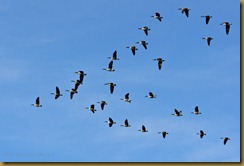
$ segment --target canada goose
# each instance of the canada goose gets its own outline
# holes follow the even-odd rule
[[[123,100],[123,101],[131,103],[131,100],[129,100],[129,93],[127,93],[124,98],[119,99],[122,100]]]
[[[146,50],[147,48],[147,44],[149,44],[145,41],[143,40],[139,42],[136,42],[136,44],[141,44]]]
[[[122,126],[127,127],[131,127],[131,125],[129,125],[129,123],[127,119],[125,120],[123,125],[119,125]]]
[[[72,99],[74,94],[79,92],[73,88],[69,90],[65,90],[70,92],[70,99]]]
[[[55,99],[58,99],[60,95],[61,96],[63,95],[61,94],[59,89],[56,85],[56,91],[57,92],[53,93],[50,94],[55,95]]]
[[[186,16],[189,17],[189,10],[191,9],[187,8],[179,8],[180,11],[181,9],[182,15],[184,12]]]
[[[109,127],[112,127],[113,124],[115,124],[117,123],[113,121],[112,118],[110,118],[110,116],[108,121],[104,121],[109,124]]]
[[[103,70],[110,71],[110,72],[115,71],[113,68],[113,61],[111,60],[108,65],[108,68],[103,68]]]
[[[200,17],[205,17],[205,21],[207,25],[208,24],[210,19],[211,18],[213,17],[209,15],[205,15],[207,16],[202,16]]]
[[[160,13],[156,12],[154,16],[150,16],[152,17],[159,20],[161,23],[161,19],[164,18],[160,16]]]
[[[182,113],[182,111],[177,111],[179,110],[175,109],[174,108],[175,114],[171,114],[171,115],[178,116],[183,116]]]
[[[162,63],[166,60],[164,60],[161,58],[157,58],[152,60],[157,61],[158,61],[158,68],[160,71],[162,67]]]
[[[165,131],[161,131],[163,132],[158,132],[158,134],[162,134],[162,137],[165,138],[167,137],[165,136],[169,133]]]
[[[114,88],[115,85],[116,87],[116,84],[109,82],[111,83],[106,83],[103,85],[109,85],[110,87],[110,93],[113,94]]]
[[[93,103],[90,107],[86,107],[87,110],[88,108],[91,112],[95,113],[96,109],[95,110],[95,105]]]
[[[156,94],[155,96],[152,92],[149,92],[148,96],[146,96],[144,97],[151,98],[156,98]]]
[[[226,34],[228,35],[229,34],[230,26],[231,25],[233,25],[228,22],[224,22],[219,25],[224,25],[226,28]]]
[[[119,60],[117,57],[117,51],[115,50],[112,57],[107,57],[110,58],[112,60]]]
[[[145,26],[141,28],[137,28],[140,30],[143,30],[148,37],[148,32],[150,29],[146,26]]]
[[[76,71],[78,72],[73,72],[80,75],[80,78],[79,78],[82,85],[84,77],[84,76],[88,74],[84,73],[84,71]]]
[[[81,86],[82,82],[79,80],[71,80],[71,82],[75,82],[75,88],[73,88],[77,91],[80,84]]]
[[[40,103],[40,97],[37,97],[36,100],[35,104],[30,104],[33,106],[38,107],[42,107],[42,105]]]
[[[210,41],[214,39],[211,37],[203,37],[205,38],[201,38],[207,40],[207,43],[209,47],[210,45]]]
[[[200,132],[196,134],[200,135],[200,138],[203,138],[204,135],[206,135],[206,132],[205,134],[203,130],[200,130]]]
[[[142,124],[142,128],[137,131],[146,132],[147,132],[149,131],[145,129],[147,128],[143,125]]]
[[[230,138],[226,137],[224,137],[220,138],[224,140],[223,144],[224,142],[224,146],[226,144],[229,139],[230,141]]]
[[[202,113],[198,111],[200,110],[199,109],[198,106],[196,106],[194,112],[190,112],[193,114],[198,115]]]
[[[96,103],[100,103],[101,109],[104,110],[104,106],[107,105],[106,101],[101,101]]]
[[[132,46],[128,47],[125,48],[129,48],[132,52],[134,56],[136,52],[136,50],[138,50],[135,46]]]

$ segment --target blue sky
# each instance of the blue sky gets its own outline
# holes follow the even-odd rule
[[[234,162],[240,161],[240,17],[239,11],[241,2],[230,0],[208,0],[204,1],[188,0],[163,0],[159,1],[135,0],[112,1],[108,0],[50,0],[12,0],[6,1],[0,0],[0,85],[2,94],[0,100],[0,161],[27,161],[50,162],[54,161],[67,162]],[[64,91],[74,87],[74,83],[69,81],[79,78],[74,72],[82,69],[87,74],[84,79],[84,84],[80,86],[73,99],[69,100],[69,93]],[[116,49],[120,60],[114,62],[115,72],[111,73],[103,70],[110,61],[107,57],[111,56]],[[225,35],[225,27],[218,24],[225,21],[232,23],[229,35]],[[157,62],[151,59],[161,57],[165,60],[161,71],[157,67]],[[55,91],[57,85],[63,96],[56,100],[50,93]],[[109,94],[109,87],[103,84],[109,82],[117,83],[113,94]],[[191,9],[188,18],[179,11],[180,7],[187,7]],[[126,46],[137,45],[138,51],[134,57]],[[43,107],[39,108],[31,106],[39,95]],[[154,12],[159,12],[163,18],[162,22],[150,17]],[[145,40],[149,43],[147,50],[134,42]],[[183,111],[183,117],[171,116],[175,108]],[[131,104],[120,100],[126,93],[130,93]],[[108,104],[102,112],[97,101],[106,100]],[[197,116],[190,113],[197,104],[202,114]],[[151,29],[147,37],[138,27],[147,26]],[[105,122],[110,117],[118,123],[110,128]],[[214,37],[210,47],[202,38],[208,36]],[[132,127],[126,128],[120,126],[127,117]],[[213,17],[207,26],[202,15],[212,15]],[[95,114],[85,108],[94,103],[97,110]],[[143,98],[151,91],[158,96],[154,99]],[[150,132],[144,133],[138,131],[143,123]],[[157,132],[164,130],[169,133],[165,140]],[[201,140],[197,134],[201,130],[205,131],[207,135]],[[220,138],[227,136],[231,139],[225,146]]]

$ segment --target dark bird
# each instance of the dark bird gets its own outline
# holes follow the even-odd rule
[[[83,83],[79,80],[71,80],[71,82],[75,82],[75,88],[73,88],[77,91],[79,86]]]
[[[149,131],[145,129],[147,128],[143,125],[142,124],[142,128],[137,131],[146,132],[147,132]]]
[[[179,110],[175,109],[174,108],[175,114],[171,114],[171,115],[178,116],[183,116],[182,113],[182,111],[177,111]]]
[[[108,63],[108,68],[103,68],[103,70],[109,71],[112,72],[110,71],[115,71],[113,68],[113,61],[110,61],[109,65]]]
[[[129,125],[129,123],[127,119],[125,120],[123,125],[119,125],[122,126],[127,127],[131,127],[131,125]]]
[[[166,135],[169,134],[165,131],[161,131],[163,132],[158,132],[158,134],[162,134],[162,137],[165,138],[166,138]]]
[[[210,41],[214,39],[211,37],[203,37],[205,38],[201,38],[207,40],[207,43],[209,47],[210,45]]]
[[[136,50],[139,50],[134,46],[130,46],[131,47],[128,46],[128,47],[125,48],[129,48],[132,52],[134,56],[136,54]]]
[[[148,92],[150,93],[146,96],[144,97],[151,98],[156,98],[156,94],[155,96],[152,92]]]
[[[139,42],[136,42],[136,44],[141,44],[146,50],[147,48],[147,44],[149,44],[145,41],[143,40]]]
[[[108,121],[104,121],[109,124],[109,127],[112,127],[113,124],[115,124],[117,123],[113,121],[112,118],[110,118],[110,116]]]
[[[42,105],[40,103],[40,97],[37,97],[36,100],[35,104],[30,104],[33,106],[38,107],[42,107]]]
[[[81,75],[80,76],[80,78],[79,79],[81,83],[80,84],[84,83],[83,82],[84,76],[88,74],[84,73],[84,71],[78,71],[74,73]]]
[[[160,16],[160,13],[156,12],[154,16],[150,16],[152,17],[159,20],[161,23],[161,19],[164,18]]]
[[[143,30],[148,37],[148,32],[150,29],[146,26],[145,26],[141,28],[137,28],[140,30]]]
[[[224,145],[226,144],[228,140],[229,140],[231,139],[227,137],[223,137],[220,139],[223,139],[224,143],[223,141]]]
[[[79,92],[73,88],[69,90],[65,90],[70,92],[70,99],[72,99],[74,94]]]
[[[59,89],[56,85],[56,91],[57,92],[53,93],[50,94],[55,95],[55,99],[58,99],[60,95],[61,96],[63,95],[61,94]]]
[[[190,113],[197,115],[201,114],[201,112],[199,112],[199,109],[197,105],[194,110],[195,111]]]
[[[203,138],[204,135],[206,135],[206,132],[205,134],[203,130],[200,130],[200,132],[196,134],[200,135],[200,138]]]
[[[95,105],[93,103],[90,107],[86,107],[87,110],[88,108],[91,112],[95,113],[96,109],[95,110]]]
[[[129,93],[127,93],[124,98],[119,99],[122,100],[123,100],[123,101],[131,103],[131,100],[129,100]]]
[[[189,17],[189,10],[191,9],[187,8],[179,8],[180,11],[181,9],[182,15],[184,12],[186,16]]]
[[[104,110],[105,105],[107,105],[106,101],[101,101],[96,103],[100,103],[101,109]]]
[[[111,83],[106,83],[103,85],[109,85],[110,87],[110,92],[112,95],[114,91],[114,87],[116,86],[116,84],[109,82]]]
[[[228,22],[224,22],[219,25],[224,25],[226,30],[226,34],[228,35],[229,34],[230,26],[231,25],[233,25]]]
[[[207,16],[202,16],[200,17],[205,17],[205,21],[207,25],[208,24],[210,19],[211,18],[213,17],[209,15],[205,15]]]
[[[158,69],[161,70],[162,66],[162,65],[165,60],[164,60],[161,58],[157,58],[152,60],[157,61],[158,61]]]
[[[113,53],[113,56],[111,57],[107,57],[110,58],[112,60],[119,60],[117,57],[117,53],[116,49]]]

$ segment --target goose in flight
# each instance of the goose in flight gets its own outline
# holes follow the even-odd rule
[[[112,118],[109,117],[109,120],[104,122],[108,123],[109,127],[112,127],[113,124],[116,124],[116,122],[114,122]]]
[[[186,16],[189,17],[189,10],[191,9],[187,8],[179,8],[180,11],[181,9],[182,15],[184,12]]]
[[[73,95],[76,93],[78,93],[78,91],[73,88],[69,90],[65,90],[69,92],[70,92],[70,99],[73,99]]]
[[[138,50],[135,46],[131,46],[129,47],[129,46],[125,48],[129,48],[132,52],[133,56],[134,55],[136,54],[136,50]]]
[[[102,101],[96,103],[100,103],[101,109],[104,110],[105,105],[107,105],[106,101],[102,100]]]
[[[152,60],[157,61],[158,61],[158,69],[161,70],[162,66],[162,65],[165,60],[164,60],[161,58],[157,58]]]
[[[119,60],[117,57],[117,51],[115,50],[112,57],[108,57],[109,59],[114,60]]]
[[[155,96],[152,92],[148,92],[150,93],[146,96],[144,97],[151,98],[156,98],[156,94]]]
[[[199,109],[197,105],[194,110],[195,111],[190,113],[197,115],[201,114],[201,112],[199,112]]]
[[[226,30],[226,34],[228,35],[229,34],[230,26],[231,25],[233,25],[228,22],[224,22],[219,25],[224,25]]]
[[[161,19],[164,18],[160,16],[160,13],[156,12],[154,16],[150,16],[152,17],[159,20],[161,23]]]
[[[169,133],[165,131],[160,131],[162,132],[158,132],[158,134],[162,134],[162,137],[165,138],[167,137],[165,136]]]
[[[30,104],[33,106],[38,107],[42,107],[42,105],[40,103],[40,97],[37,97],[36,100],[35,104]]]
[[[95,113],[96,109],[95,110],[95,105],[93,103],[90,107],[86,107],[87,110],[88,108],[91,112]]]
[[[110,92],[112,95],[114,91],[114,87],[117,85],[111,82],[110,83],[106,83],[103,85],[109,85],[110,87]]]
[[[147,26],[143,26],[145,27],[139,28],[137,29],[142,30],[145,32],[146,36],[148,36],[148,31],[150,30],[152,30],[147,27]]]
[[[56,91],[57,92],[53,93],[50,94],[55,95],[55,99],[57,99],[61,96],[63,95],[61,94],[59,89],[56,85]]]
[[[200,130],[200,132],[196,134],[200,135],[200,138],[203,138],[204,135],[206,135],[206,132],[205,134],[203,130]]]
[[[224,143],[223,141],[224,145],[226,144],[228,140],[229,140],[231,139],[227,137],[223,137],[220,139],[223,139]]]
[[[79,74],[80,78],[79,77],[80,83],[81,85],[83,82],[84,76],[88,74],[84,73],[84,71],[78,71],[73,73]]]
[[[205,23],[208,24],[210,19],[211,18],[213,17],[209,15],[205,15],[207,16],[202,16],[200,17],[205,17]]]
[[[183,116],[182,113],[182,111],[177,111],[179,110],[175,109],[174,108],[175,114],[171,114],[171,115],[178,116]]]
[[[208,46],[210,46],[210,41],[214,39],[211,37],[205,37],[201,39],[205,39],[207,42]]]
[[[113,68],[113,61],[111,60],[108,65],[108,68],[103,68],[103,70],[110,71],[111,72],[115,71]]]
[[[129,93],[127,93],[124,98],[119,99],[122,100],[123,100],[123,101],[131,103],[131,100],[129,100]]]
[[[147,48],[148,43],[145,41],[143,40],[139,42],[136,42],[136,44],[141,44],[146,50]]]
[[[119,126],[122,126],[127,127],[131,127],[131,125],[129,125],[129,123],[127,119],[123,122],[125,123]]]
[[[75,82],[75,88],[73,88],[77,91],[80,84],[81,86],[82,82],[79,80],[71,80],[71,82]]]
[[[144,125],[142,125],[142,128],[137,131],[145,132],[149,132],[148,131]]]

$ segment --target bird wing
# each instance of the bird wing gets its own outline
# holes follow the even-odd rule
[[[113,59],[117,59],[117,51],[114,51],[113,55]]]
[[[208,46],[210,46],[210,43],[211,39],[209,38],[208,37],[207,42]]]
[[[134,55],[135,55],[136,49],[134,48],[135,49],[131,49],[131,50],[133,54]]]
[[[162,66],[162,60],[159,60],[158,63],[158,69],[161,70]]]
[[[146,49],[147,49],[146,42],[142,42],[143,47]]]
[[[112,84],[110,87],[110,93],[112,94],[114,90],[114,86]]]
[[[142,125],[142,131],[146,131],[146,129],[144,125]]]
[[[176,109],[174,110],[176,114],[180,114],[180,112]]]
[[[155,16],[160,17],[160,14],[157,12],[156,11]]]
[[[210,19],[210,16],[206,16],[206,24],[208,24]]]
[[[95,107],[95,106],[93,103],[90,107],[93,111]]]
[[[195,112],[198,113],[199,111],[198,106],[195,107]]]
[[[226,26],[226,34],[228,35],[230,29],[230,25],[228,23]]]
[[[188,17],[189,15],[189,10],[187,8],[185,11],[186,16]]]
[[[70,92],[70,99],[72,99],[74,94],[73,92]]]
[[[108,66],[109,69],[112,69],[113,67],[113,61],[110,61],[109,65]]]
[[[125,126],[129,126],[128,120],[127,119],[124,121],[125,125]]]
[[[40,99],[41,98],[37,97],[36,102],[37,105],[41,104],[40,103]]]
[[[153,97],[154,96],[152,92],[149,92],[149,96]]]
[[[75,85],[75,89],[74,87],[75,91],[77,91],[80,84],[80,83],[77,82]]]
[[[79,80],[81,85],[83,83],[84,75],[80,75]]]
[[[105,105],[106,104],[102,102],[101,105],[101,109],[103,110]]]
[[[148,29],[145,29],[144,31],[147,36],[148,34]]]
[[[125,96],[125,99],[129,99],[129,94],[128,92]]]

